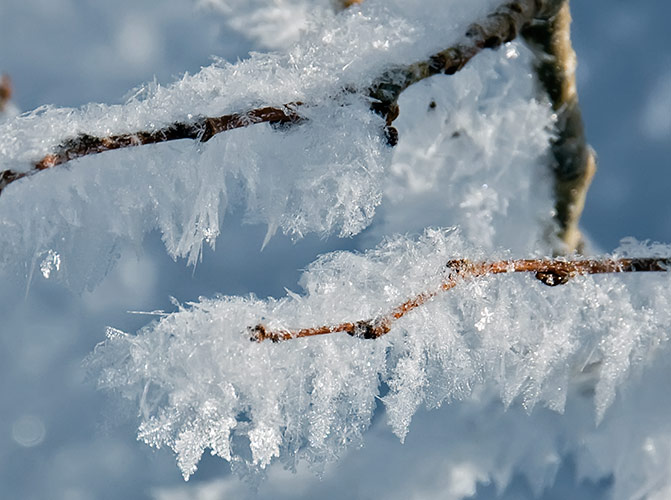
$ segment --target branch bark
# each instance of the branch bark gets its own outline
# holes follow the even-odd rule
[[[386,133],[390,145],[397,142],[397,132],[391,125],[398,115],[398,98],[405,89],[424,79],[437,74],[454,74],[483,49],[495,48],[517,36],[521,29],[536,18],[544,19],[555,13],[560,0],[513,0],[503,4],[479,22],[472,24],[466,31],[462,39],[453,46],[432,56],[427,60],[389,70],[375,80],[367,92],[372,100],[372,110],[382,115],[387,123]],[[110,150],[182,139],[191,139],[205,142],[215,135],[224,131],[260,123],[295,123],[303,120],[297,110],[303,103],[290,103],[279,106],[254,109],[246,112],[216,117],[204,117],[192,123],[175,123],[155,131],[143,131],[107,137],[96,137],[85,133],[63,142],[54,153],[47,155],[38,161],[26,172],[7,170],[0,172],[0,193],[13,182],[77,158]]]
[[[388,333],[391,329],[394,322],[413,310],[421,306],[440,293],[450,290],[465,280],[496,274],[519,273],[534,273],[536,278],[546,285],[555,286],[566,284],[571,278],[579,275],[634,272],[668,272],[671,268],[671,258],[624,258],[620,259],[599,259],[576,260],[548,259],[525,259],[488,262],[473,262],[463,259],[449,261],[446,265],[448,276],[435,290],[423,292],[409,299],[393,309],[388,313],[377,318],[294,330],[269,330],[261,324],[249,328],[250,340],[258,342],[268,340],[275,342],[342,332],[354,337],[366,339],[376,339]]]
[[[583,209],[587,192],[596,168],[596,156],[594,150],[587,144],[576,87],[576,56],[571,44],[570,33],[571,19],[569,1],[565,0],[561,4],[556,14],[548,18],[535,20],[522,28],[522,36],[536,56],[535,70],[543,90],[549,97],[557,117],[557,138],[553,141],[551,166],[555,181],[555,219],[558,225],[557,237],[559,244],[556,249],[557,254],[578,252],[582,254],[583,241],[578,225]]]
[[[12,96],[12,90],[11,79],[7,74],[3,74],[0,78],[0,114],[4,111],[7,104]]]
[[[15,181],[77,158],[112,150],[142,145],[159,143],[183,139],[190,139],[206,142],[215,135],[225,131],[248,126],[259,123],[281,124],[296,123],[302,120],[296,109],[301,106],[301,101],[277,107],[263,107],[246,112],[214,117],[203,117],[193,122],[187,123],[178,122],[154,131],[140,131],[135,133],[98,137],[87,134],[82,134],[61,144],[54,153],[47,155],[33,165],[32,169],[26,172],[7,170],[0,172],[0,195],[5,187]]]

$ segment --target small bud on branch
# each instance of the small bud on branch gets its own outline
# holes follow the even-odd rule
[[[565,284],[572,278],[578,275],[635,272],[668,272],[671,268],[671,258],[623,258],[599,260],[595,259],[577,260],[547,259],[525,259],[488,262],[472,262],[466,259],[452,260],[446,264],[448,275],[436,290],[421,293],[399,305],[388,313],[375,319],[350,322],[329,326],[323,326],[293,330],[269,331],[262,323],[248,329],[252,341],[261,342],[268,339],[274,342],[341,332],[344,332],[354,337],[366,339],[376,339],[389,332],[394,322],[413,310],[421,306],[440,293],[452,289],[461,281],[495,274],[512,273],[535,273],[536,279],[549,286],[556,286]]]

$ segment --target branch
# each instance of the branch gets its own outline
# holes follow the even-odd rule
[[[154,131],[142,131],[134,133],[108,136],[100,138],[86,134],[82,134],[61,144],[54,153],[47,155],[33,165],[32,169],[26,172],[18,172],[11,170],[0,171],[0,194],[7,185],[15,181],[77,158],[107,151],[135,146],[165,142],[183,139],[191,139],[206,142],[215,135],[228,130],[246,127],[253,124],[262,123],[279,124],[296,123],[302,120],[296,109],[301,106],[302,102],[296,102],[277,107],[267,107],[255,109],[247,112],[213,117],[203,117],[193,122],[187,123],[178,122]]]
[[[354,337],[366,339],[376,339],[389,332],[394,322],[413,310],[421,306],[440,293],[452,289],[462,281],[494,274],[513,273],[535,273],[535,277],[547,286],[556,286],[565,284],[576,275],[632,272],[668,272],[671,268],[671,258],[624,258],[596,260],[523,259],[491,262],[471,262],[465,259],[449,261],[446,265],[449,275],[437,289],[419,294],[407,300],[386,314],[373,319],[342,323],[336,325],[290,330],[269,331],[261,324],[249,328],[251,340],[259,342],[266,340],[276,342],[305,337],[309,337],[333,333],[344,332]]]
[[[437,74],[454,74],[465,66],[468,61],[485,48],[496,48],[503,43],[514,39],[521,29],[536,18],[545,18],[555,12],[558,0],[514,0],[503,4],[481,21],[470,26],[457,44],[432,56],[428,60],[388,70],[380,77],[375,79],[367,93],[373,99],[372,110],[385,117],[387,125],[386,132],[389,143],[393,145],[397,140],[397,132],[391,125],[398,115],[397,100],[401,93],[410,86],[424,79]],[[115,136],[99,137],[83,134],[62,143],[54,153],[47,155],[36,163],[26,172],[7,170],[0,172],[0,195],[5,187],[15,181],[79,157],[95,154],[110,150],[182,139],[192,139],[204,142],[220,132],[259,123],[296,123],[302,120],[296,109],[303,103],[291,103],[280,106],[255,109],[242,113],[213,117],[204,117],[192,123],[175,123],[155,131],[142,131]]]
[[[11,79],[7,74],[3,74],[0,78],[0,114],[4,111],[7,104],[12,96],[12,90]]]
[[[354,5],[355,5],[359,4],[363,2],[363,0],[335,0],[335,3],[336,9],[340,10],[344,10]]]
[[[576,67],[576,56],[571,44],[570,35],[570,27],[571,19],[569,1],[564,0],[555,16],[545,19],[539,19],[525,26],[522,31],[523,37],[536,56],[535,69],[544,91],[549,97],[557,117],[557,127],[558,137],[552,142],[552,168],[555,180],[555,218],[559,226],[558,237],[562,245],[558,253],[580,252],[583,244],[578,224],[584,205],[586,194],[596,169],[596,157],[592,148],[587,144],[576,87],[575,71]]]

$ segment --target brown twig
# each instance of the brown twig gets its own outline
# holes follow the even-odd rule
[[[449,261],[446,266],[449,274],[437,289],[416,295],[393,309],[388,313],[374,319],[343,323],[330,326],[323,326],[293,330],[271,331],[261,324],[249,328],[251,340],[259,342],[269,339],[273,342],[343,332],[357,338],[376,339],[389,332],[394,322],[425,303],[440,293],[454,288],[460,281],[494,274],[513,273],[535,273],[535,277],[548,286],[564,285],[573,277],[579,275],[630,272],[668,272],[671,268],[671,258],[620,258],[622,259],[584,260],[535,259],[508,260],[492,262],[471,262],[465,259]]]
[[[581,252],[583,243],[578,224],[585,202],[586,194],[596,169],[596,155],[586,140],[576,87],[576,56],[571,44],[570,33],[571,16],[568,0],[563,0],[555,15],[542,19],[537,19],[522,28],[522,34],[527,44],[536,55],[535,69],[544,92],[548,95],[557,116],[557,137],[552,144],[552,169],[555,181],[555,219],[559,227],[557,236],[560,242],[560,248],[555,249],[558,254]]]
[[[523,27],[534,19],[551,15],[558,0],[513,0],[505,3],[496,9],[483,20],[470,26],[466,31],[462,40],[453,46],[432,56],[428,60],[388,70],[381,77],[376,79],[368,90],[368,94],[372,101],[371,109],[385,117],[387,125],[386,132],[389,143],[395,144],[398,132],[390,125],[398,115],[397,100],[401,93],[410,86],[424,79],[437,74],[454,74],[465,66],[477,53],[486,48],[495,48],[515,38]],[[62,143],[53,154],[49,154],[34,164],[32,169],[25,172],[7,170],[0,172],[0,195],[5,187],[15,181],[76,158],[115,149],[182,139],[208,140],[214,135],[224,131],[259,123],[294,123],[302,120],[296,109],[302,103],[291,103],[281,106],[256,109],[247,112],[212,118],[206,117],[191,123],[175,123],[156,131],[144,131],[102,138],[83,134]]]
[[[259,123],[279,124],[296,123],[302,119],[296,110],[302,103],[296,102],[277,107],[267,107],[255,109],[244,113],[239,113],[214,117],[204,117],[189,123],[173,123],[164,128],[153,131],[141,131],[136,133],[115,135],[104,137],[97,137],[83,133],[72,139],[67,140],[59,146],[56,152],[45,156],[40,161],[36,162],[31,170],[24,172],[18,172],[11,170],[0,171],[0,193],[10,183],[20,179],[80,157],[128,147],[158,143],[182,139],[191,139],[206,142],[218,133]]]
[[[0,112],[4,111],[7,104],[12,96],[12,86],[10,77],[7,74],[3,74],[0,78]]]

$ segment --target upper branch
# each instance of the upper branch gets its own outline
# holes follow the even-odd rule
[[[214,117],[204,117],[189,123],[176,122],[158,130],[99,137],[83,134],[63,142],[54,153],[47,155],[33,165],[31,170],[24,172],[18,172],[11,170],[0,171],[0,193],[9,184],[15,181],[77,158],[111,150],[183,139],[191,139],[205,142],[221,132],[260,123],[280,124],[287,123],[296,123],[302,119],[296,110],[302,103],[296,102],[277,107],[267,107],[255,109],[244,113],[239,113]]]
[[[575,275],[633,272],[668,272],[671,268],[671,258],[622,258],[597,260],[527,259],[497,261],[493,262],[473,262],[463,259],[449,261],[446,265],[448,273],[447,278],[435,289],[421,293],[409,299],[393,309],[386,314],[373,319],[348,322],[335,325],[289,330],[269,331],[261,324],[249,328],[251,340],[259,342],[269,340],[275,342],[340,332],[344,332],[354,337],[369,339],[375,339],[389,332],[394,322],[425,303],[440,293],[452,289],[461,281],[494,274],[513,273],[535,273],[535,277],[548,286],[564,285]]]
[[[506,2],[491,13],[484,19],[469,26],[462,39],[453,46],[435,54],[427,60],[388,70],[374,81],[367,93],[372,99],[371,109],[385,117],[387,124],[387,136],[391,144],[396,143],[397,135],[391,124],[398,115],[397,99],[405,89],[424,79],[437,74],[454,74],[466,65],[469,61],[484,48],[495,48],[517,36],[522,28],[537,18],[545,18],[555,11],[558,0],[516,0]],[[204,117],[189,123],[176,122],[158,130],[137,132],[104,137],[98,137],[83,133],[65,141],[52,153],[47,155],[35,163],[30,170],[23,172],[12,170],[0,171],[0,195],[5,187],[15,181],[77,158],[116,149],[183,139],[206,141],[218,133],[259,123],[295,123],[303,120],[297,110],[302,103],[290,103],[279,106],[254,109],[246,112],[214,117]],[[357,3],[349,0],[348,4]]]

